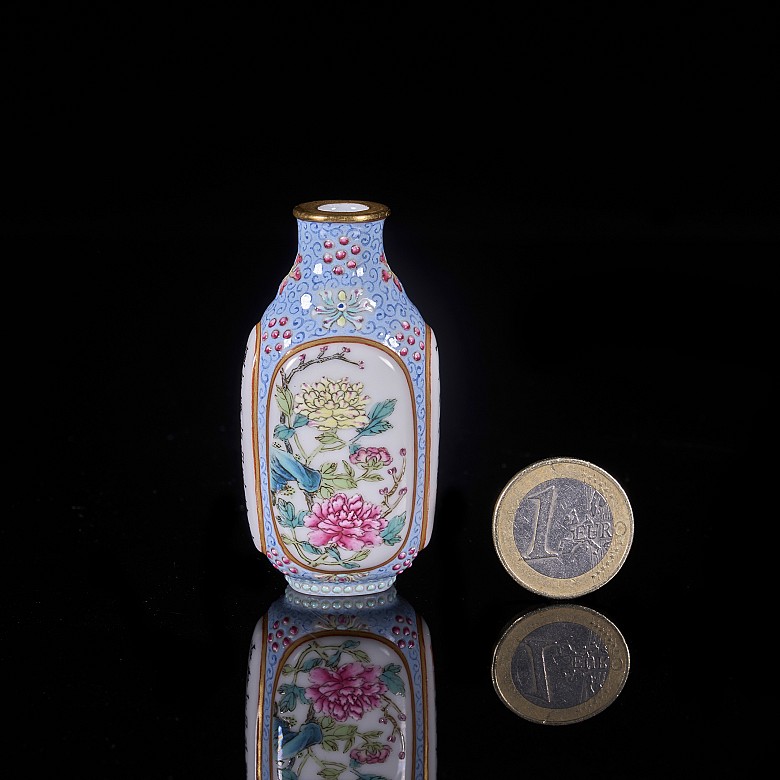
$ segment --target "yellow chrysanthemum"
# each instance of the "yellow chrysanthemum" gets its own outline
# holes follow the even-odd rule
[[[295,395],[295,411],[305,415],[315,427],[323,431],[339,429],[359,428],[367,424],[369,419],[365,413],[365,406],[370,397],[362,395],[364,386],[362,382],[350,383],[346,377],[338,380],[324,379],[311,385],[303,383],[299,394]]]

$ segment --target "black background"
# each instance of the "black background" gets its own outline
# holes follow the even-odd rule
[[[765,629],[744,625],[763,560],[771,567],[771,553],[757,528],[773,521],[760,510],[756,452],[772,419],[759,411],[771,389],[769,323],[779,236],[776,151],[770,116],[777,83],[769,37],[775,20],[735,12],[620,15],[616,10],[523,7],[489,17],[450,8],[419,17],[388,7],[273,10],[251,14],[170,6],[107,12],[89,4],[57,10],[12,3],[3,24],[5,78],[2,249],[5,271],[7,460],[2,639],[9,777],[232,778],[244,776],[244,678],[252,629],[285,584],[253,545],[246,520],[241,469],[238,392],[245,342],[295,255],[295,204],[325,198],[371,199],[391,206],[384,242],[390,264],[437,336],[441,363],[441,453],[433,540],[397,587],[430,626],[434,648],[440,778],[539,776],[651,777],[668,770],[738,769],[746,749],[730,730],[749,714],[747,698],[762,687],[760,670],[744,679],[743,635]],[[622,631],[631,652],[631,673],[617,702],[589,722],[556,728],[526,723],[503,706],[492,689],[489,662],[502,629],[525,609],[550,603],[521,589],[501,567],[491,544],[493,503],[511,475],[535,461],[555,456],[579,457],[603,467],[623,485],[634,510],[636,539],[617,577],[577,602],[600,611]]]

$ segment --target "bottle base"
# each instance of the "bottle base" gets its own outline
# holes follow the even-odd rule
[[[397,590],[392,587],[378,593],[341,596],[325,596],[301,593],[288,586],[284,595],[285,603],[294,607],[316,610],[352,612],[386,607],[394,603],[397,598]]]
[[[285,574],[285,579],[290,587],[297,592],[305,594],[332,596],[349,596],[381,593],[392,587],[396,579],[396,575],[368,582],[329,582],[321,583],[316,581],[297,579]]]

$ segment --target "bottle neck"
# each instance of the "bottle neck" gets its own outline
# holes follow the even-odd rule
[[[376,275],[377,271],[387,267],[384,252],[383,237],[384,219],[368,222],[317,222],[298,219],[298,244],[296,262],[302,274],[326,282],[333,280],[349,284]]]

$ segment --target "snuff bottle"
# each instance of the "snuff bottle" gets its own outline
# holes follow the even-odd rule
[[[383,230],[390,208],[373,201],[334,201],[303,202],[293,210],[298,230],[297,250],[276,294],[248,336],[243,367],[241,394],[242,459],[248,520],[255,545],[298,593],[326,595],[377,593],[390,588],[430,541],[435,507],[439,440],[439,374],[437,340],[390,266],[384,247]]]

